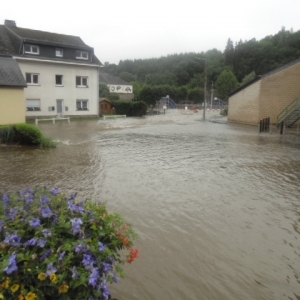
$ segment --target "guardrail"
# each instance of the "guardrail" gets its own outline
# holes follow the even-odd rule
[[[66,118],[55,118],[39,119],[35,119],[35,125],[39,126],[38,125],[38,122],[41,121],[52,121],[53,124],[55,124],[55,120],[67,120],[69,124],[70,122],[70,118],[68,117]]]
[[[103,120],[109,119],[112,118],[116,119],[119,118],[126,118],[126,115],[103,115]]]

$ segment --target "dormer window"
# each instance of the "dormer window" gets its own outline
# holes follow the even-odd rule
[[[30,54],[39,55],[39,47],[34,45],[24,45],[24,47],[25,53]]]
[[[61,48],[56,48],[55,52],[55,56],[58,57],[63,57],[63,49]]]
[[[76,59],[79,59],[88,60],[88,52],[86,51],[76,51]]]

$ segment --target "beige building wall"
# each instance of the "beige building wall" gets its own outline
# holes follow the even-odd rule
[[[99,89],[98,70],[99,66],[95,65],[86,65],[73,63],[35,60],[28,60],[21,58],[16,58],[24,78],[26,73],[30,73],[39,74],[39,84],[35,85],[28,84],[28,85],[25,91],[25,99],[29,99],[40,100],[41,111],[26,111],[26,117],[55,117],[57,114],[57,100],[62,100],[63,108],[63,114],[67,116],[98,116]],[[76,76],[88,77],[88,87],[76,87]],[[76,110],[76,100],[88,100],[88,110]],[[62,75],[63,82],[62,86],[56,86],[55,77],[57,75]],[[49,110],[49,107],[54,107],[54,110]]]
[[[228,121],[240,123],[253,125],[259,123],[259,106],[261,86],[261,80],[260,80],[247,87],[229,98],[228,113]]]
[[[0,88],[0,125],[14,124],[21,123],[25,123],[25,96],[23,88]]]
[[[270,117],[270,122],[275,125],[277,121],[277,116],[296,98],[300,97],[300,62],[265,78],[261,79],[261,99],[259,109],[259,119]]]

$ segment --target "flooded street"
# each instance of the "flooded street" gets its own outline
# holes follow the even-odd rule
[[[57,187],[66,193],[79,192],[79,198],[91,197],[96,200],[107,201],[109,210],[123,215],[133,226],[139,235],[135,245],[140,251],[140,258],[132,264],[125,267],[126,278],[119,283],[111,286],[112,296],[121,300],[193,300],[206,299],[237,300],[256,299],[263,300],[300,299],[300,136],[280,136],[276,134],[258,134],[256,127],[222,123],[202,122],[202,115],[168,111],[166,115],[153,116],[140,119],[133,118],[101,121],[78,121],[69,123],[45,124],[39,125],[43,133],[58,141],[57,149],[10,148],[0,147],[0,192],[10,192],[33,186]]]

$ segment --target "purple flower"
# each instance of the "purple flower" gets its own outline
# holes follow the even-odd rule
[[[103,262],[102,264],[103,264],[104,269],[104,273],[107,275],[112,268],[112,265],[108,263]]]
[[[41,197],[41,206],[44,206],[48,204],[49,202],[49,197],[44,195],[44,196]]]
[[[90,248],[89,246],[85,246],[80,244],[75,247],[75,252],[78,253],[83,253],[87,252]]]
[[[57,270],[53,265],[53,263],[49,263],[47,267],[46,276],[49,276],[57,272]]]
[[[58,223],[59,219],[57,215],[54,215],[54,218],[52,224],[54,224],[54,225]]]
[[[99,269],[97,268],[93,268],[92,271],[91,275],[89,277],[89,281],[88,279],[89,284],[95,288],[99,279],[100,279],[99,273]]]
[[[44,237],[48,238],[46,237],[51,237],[52,236],[52,232],[48,229],[43,229],[42,232],[44,236]]]
[[[0,223],[0,230],[1,232],[4,226],[5,222],[1,220]]]
[[[80,277],[80,276],[75,266],[73,266],[72,271],[72,279],[76,279]]]
[[[9,259],[9,265],[3,270],[9,275],[10,275],[14,272],[18,270],[18,268],[16,264],[16,255],[14,252],[11,257]]]
[[[38,218],[36,218],[31,220],[30,219],[29,224],[30,226],[36,229],[39,227],[40,227],[41,223],[40,225],[40,219]]]
[[[90,254],[83,254],[83,260],[82,262],[86,270],[90,270],[94,267],[93,266],[96,262],[95,258]]]
[[[107,246],[100,242],[99,243],[99,251],[101,252],[105,252],[107,248]]]
[[[32,203],[34,200],[34,195],[30,193],[31,194],[27,194],[25,197],[25,203],[28,204]]]
[[[53,250],[48,249],[50,250],[48,250],[41,256],[40,261],[42,262],[51,255],[52,251]]]
[[[80,204],[73,204],[75,203],[71,200],[69,201],[68,202],[69,210],[73,213],[78,213],[82,214],[86,211],[85,210]]]
[[[12,220],[14,220],[18,212],[18,210],[14,208],[12,208],[10,209],[5,214]]]
[[[16,247],[20,246],[20,244],[21,238],[17,236],[18,235],[14,233],[14,234],[7,236],[6,237],[3,242],[5,244],[6,244]]]
[[[63,260],[66,253],[64,250],[60,255],[60,256],[58,260],[58,261],[62,261]]]
[[[33,238],[24,243],[24,245],[25,247],[30,246],[34,246],[38,243],[37,242],[35,238]]]
[[[38,247],[44,248],[47,242],[46,240],[40,239],[37,241],[37,246],[40,246]]]
[[[79,218],[74,218],[70,220],[72,224],[73,234],[76,234],[80,232],[81,230],[80,225],[84,224],[83,223],[81,219]]]
[[[4,195],[3,198],[2,197],[4,207],[7,207],[10,203],[10,196],[8,195]]]
[[[101,290],[102,292],[103,297],[107,300],[108,298],[109,300],[110,293],[107,286],[106,280],[103,280],[99,286],[98,284],[98,290]]]
[[[120,282],[119,281],[119,279],[116,275],[115,273],[113,276],[113,281],[116,283]]]
[[[46,207],[41,209],[42,216],[45,218],[50,218],[53,214],[51,210],[47,205]]]
[[[55,188],[51,190],[50,189],[50,193],[55,196],[59,195],[60,193],[59,189]]]

